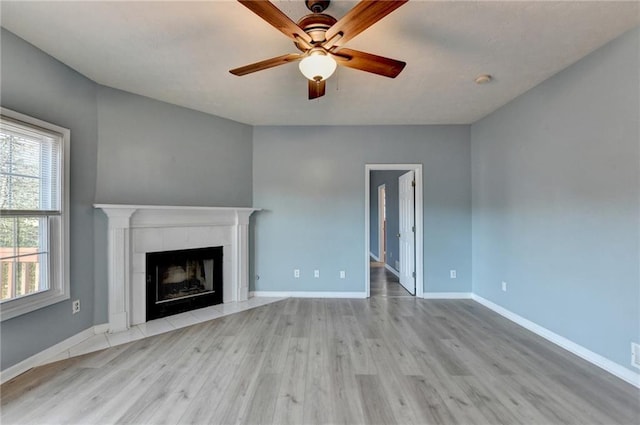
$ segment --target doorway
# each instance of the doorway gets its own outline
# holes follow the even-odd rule
[[[379,274],[390,272],[399,278],[404,274],[402,286],[408,291],[418,297],[423,297],[423,231],[422,196],[423,191],[422,172],[422,164],[365,164],[365,274],[366,296],[371,297],[371,289],[372,269],[377,280]],[[381,186],[371,179],[374,171],[395,171],[396,186],[398,191],[404,180],[404,197],[401,202],[399,191],[395,203],[390,198],[390,186],[384,186],[385,202],[384,200],[385,211],[381,211],[381,204],[380,200]],[[380,271],[371,268],[371,258],[381,261],[375,265],[384,268]],[[399,210],[403,209],[402,202],[404,202],[403,219],[399,218]],[[381,224],[381,212],[384,213],[385,223]],[[388,209],[395,207],[395,217],[390,217],[394,212]],[[399,230],[400,224],[404,224],[404,230]],[[385,243],[383,240],[385,233],[387,238]],[[400,244],[404,246],[400,253]],[[396,248],[391,247],[395,244]]]

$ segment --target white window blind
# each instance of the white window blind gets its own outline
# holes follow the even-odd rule
[[[0,129],[0,209],[16,212],[22,211],[40,214],[60,213],[60,151],[61,135],[16,123],[5,118],[2,122]]]

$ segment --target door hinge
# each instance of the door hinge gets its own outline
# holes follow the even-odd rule
[[[415,278],[416,278],[416,273],[414,272],[416,271],[412,272],[412,277]]]
[[[416,233],[415,232],[415,226],[412,226],[412,232]]]
[[[416,186],[416,183],[414,179],[411,184],[413,188],[414,187]]]

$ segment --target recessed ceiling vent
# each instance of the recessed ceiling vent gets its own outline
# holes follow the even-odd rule
[[[493,77],[489,74],[483,74],[478,76],[473,80],[478,84],[486,84],[492,81]]]

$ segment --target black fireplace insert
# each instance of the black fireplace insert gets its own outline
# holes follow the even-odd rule
[[[146,258],[147,287],[146,296],[147,305],[146,316],[147,321],[195,309],[222,303],[223,297],[223,246],[182,250],[147,253]]]

